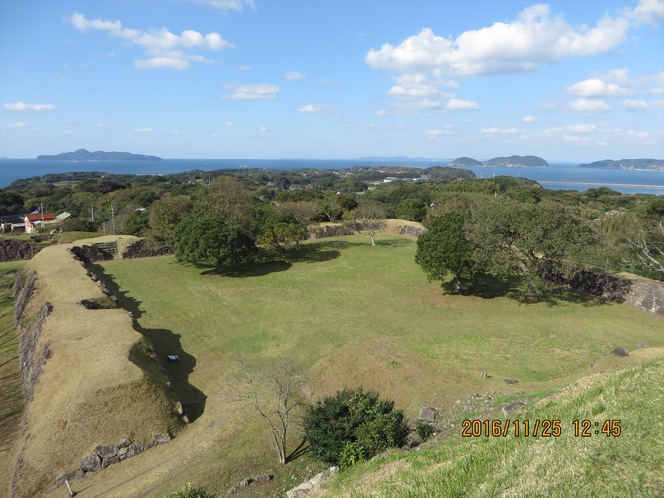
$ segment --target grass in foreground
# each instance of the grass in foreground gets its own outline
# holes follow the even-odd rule
[[[607,497],[644,496],[664,496],[664,386],[664,357],[660,357],[633,369],[610,372],[569,388],[540,408],[535,408],[520,416],[521,420],[561,420],[562,434],[557,438],[514,437],[513,430],[508,437],[463,438],[458,435],[427,450],[395,453],[349,470],[325,487],[320,496],[373,497],[500,497],[597,496]],[[595,433],[606,420],[619,420],[621,428],[620,437],[611,437]],[[573,420],[592,420],[591,437],[575,437]]]

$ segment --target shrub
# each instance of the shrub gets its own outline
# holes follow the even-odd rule
[[[434,432],[435,431],[434,427],[427,422],[420,420],[416,426],[416,432],[420,441],[420,442],[424,442],[429,439]]]
[[[163,498],[216,498],[216,494],[208,492],[203,488],[192,488],[190,482],[186,487],[181,490],[170,494]]]
[[[360,389],[338,391],[335,396],[326,398],[310,408],[304,418],[305,434],[313,456],[327,464],[347,466],[370,458],[390,446],[402,446],[408,431],[401,411],[394,409],[394,401],[380,400],[378,393],[374,391],[365,392]]]

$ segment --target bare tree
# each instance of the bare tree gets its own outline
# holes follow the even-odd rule
[[[650,234],[643,227],[639,227],[635,232],[634,236],[626,238],[639,260],[642,266],[651,271],[658,273],[664,273],[664,222],[660,221],[657,225],[658,229],[654,228]]]
[[[230,397],[233,401],[249,403],[268,426],[270,439],[278,455],[279,463],[285,464],[287,456],[287,439],[288,431],[293,419],[294,412],[303,405],[302,391],[303,385],[309,378],[308,372],[296,362],[288,358],[282,358],[272,365],[251,369],[244,358],[239,360],[242,372],[228,383]]]
[[[375,232],[384,228],[385,224],[384,220],[385,214],[385,210],[380,204],[370,203],[360,204],[355,211],[354,219],[350,222],[353,229],[360,233],[364,230],[371,238],[372,246],[376,246],[375,236]]]
[[[288,201],[280,203],[277,209],[277,213],[291,215],[306,227],[310,225],[319,212],[320,210],[318,203],[314,201],[303,201],[295,202]]]

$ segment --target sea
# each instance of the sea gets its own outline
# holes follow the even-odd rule
[[[59,161],[38,161],[34,159],[11,159],[1,158],[0,163],[0,188],[8,187],[13,181],[47,174],[77,171],[96,171],[115,174],[137,174],[160,175],[178,173],[196,169],[206,171],[229,169],[252,169],[259,168],[279,170],[306,168],[337,170],[360,166],[394,166],[426,168],[433,166],[447,166],[449,160],[398,158],[334,159],[322,160],[300,159],[164,159],[160,161],[95,161],[81,162]],[[642,193],[660,195],[664,195],[664,171],[617,170],[578,168],[579,163],[550,163],[550,168],[463,167],[474,172],[477,177],[486,178],[503,175],[526,178],[537,181],[545,188],[551,189],[583,191],[604,186],[625,194]]]

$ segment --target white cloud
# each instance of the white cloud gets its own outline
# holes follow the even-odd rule
[[[234,123],[232,121],[228,121],[224,123],[224,126],[227,127],[232,127]]]
[[[656,25],[658,21],[664,20],[664,0],[640,0],[639,4],[633,9],[627,11],[626,15],[630,18],[635,20],[638,22],[645,22],[654,25]]]
[[[262,127],[259,127],[259,132],[264,133],[269,131],[270,130],[266,127],[264,126],[260,126]]]
[[[594,112],[607,111],[611,110],[611,106],[602,100],[589,99],[585,98],[580,98],[570,102],[566,108],[577,111]]]
[[[660,100],[648,102],[644,100],[639,100],[625,99],[623,102],[623,107],[628,110],[633,111],[653,109],[660,109],[664,108],[664,101]]]
[[[567,91],[581,97],[622,97],[635,94],[636,90],[632,88],[628,88],[614,83],[610,83],[598,78],[593,78],[582,81],[571,86],[567,87]]]
[[[494,127],[485,128],[480,130],[480,133],[488,135],[501,134],[515,134],[523,131],[516,127],[508,127],[504,128],[493,126]]]
[[[330,85],[340,87],[338,86],[342,86],[329,78],[325,77],[322,77],[318,79],[317,78],[316,83],[323,85],[329,84]]]
[[[341,110],[329,106],[318,104],[313,105],[309,104],[302,107],[298,109],[298,112],[309,113],[315,113],[322,114],[335,117],[341,115]]]
[[[435,81],[431,81],[423,74],[419,73],[417,74],[404,74],[393,78],[398,83],[388,91],[388,95],[399,98],[424,98],[438,96],[450,98],[456,95],[440,91],[437,87],[444,86],[449,86],[449,82],[443,80]]]
[[[426,132],[426,136],[431,140],[438,141],[444,136],[454,135],[455,134],[453,130],[453,125],[449,124],[445,124],[442,129],[430,130]]]
[[[448,102],[445,109],[452,110],[479,110],[480,108],[476,102],[454,98],[451,98]]]
[[[664,93],[664,72],[661,72],[653,76],[653,79],[657,82],[657,86],[654,88],[647,90],[646,93],[659,94],[660,94]]]
[[[154,129],[152,128],[147,127],[145,128],[137,128],[133,130],[133,132],[142,133],[150,133],[154,132]]]
[[[226,88],[232,89],[232,93],[221,97],[222,99],[233,100],[247,99],[251,100],[260,99],[276,99],[280,92],[280,88],[277,86],[269,84],[246,84],[242,85],[232,84],[225,84]]]
[[[205,4],[223,11],[233,10],[238,12],[242,12],[245,5],[250,7],[252,10],[256,10],[255,1],[253,0],[193,0],[197,3]]]
[[[534,116],[526,116],[521,120],[525,123],[538,123],[538,119]]]
[[[489,27],[463,32],[454,39],[436,36],[430,28],[424,28],[416,35],[409,37],[397,46],[385,43],[379,50],[371,49],[364,60],[375,70],[386,69],[408,74],[428,72],[437,76],[474,76],[490,74],[528,72],[536,70],[540,64],[553,64],[569,57],[580,57],[607,53],[626,41],[629,28],[637,22],[634,17],[639,9],[654,10],[642,3],[635,9],[626,11],[614,18],[606,14],[598,20],[595,27],[572,26],[560,15],[551,16],[549,5],[540,4],[527,7],[511,22],[498,22]]]
[[[251,67],[247,65],[240,65],[231,68],[232,71],[247,71],[251,70]]]
[[[9,123],[8,127],[13,128],[23,128],[28,126],[26,123],[20,122]]]
[[[177,70],[188,69],[191,65],[191,61],[200,62],[211,62],[200,55],[188,54],[185,50],[199,49],[210,50],[220,50],[234,47],[234,45],[223,39],[219,33],[213,32],[204,35],[194,30],[185,30],[179,35],[174,34],[165,28],[146,32],[134,29],[123,28],[121,21],[89,20],[80,14],[75,13],[70,20],[74,27],[83,32],[94,30],[108,31],[111,35],[122,38],[136,45],[143,47],[150,58],[135,61],[134,66],[139,69],[153,69],[166,67]]]
[[[15,103],[6,103],[5,108],[12,111],[33,111],[37,112],[42,111],[56,110],[56,106],[49,104],[27,104],[19,101]]]
[[[289,71],[284,74],[284,78],[288,80],[296,80],[303,79],[307,76],[303,73],[302,73],[295,71]]]
[[[97,124],[96,122],[96,127],[101,128],[105,126],[103,123],[99,122]]]
[[[376,116],[383,116],[387,114],[387,111],[384,109],[379,109],[381,110],[377,110],[375,113]]]

